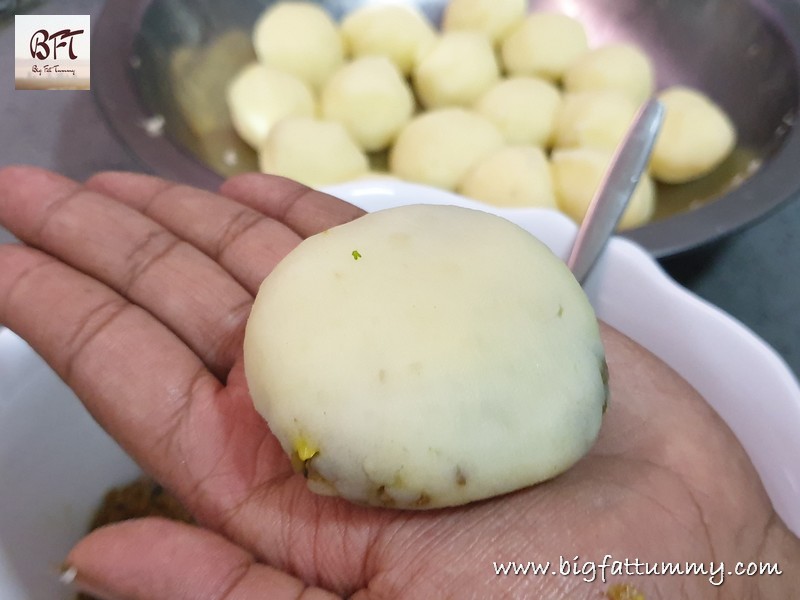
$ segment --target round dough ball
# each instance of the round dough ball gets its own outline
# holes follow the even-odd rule
[[[479,32],[456,31],[443,34],[421,60],[414,71],[413,81],[420,101],[427,108],[437,108],[447,106],[470,106],[499,79],[500,75],[494,51],[487,37]]]
[[[532,146],[511,146],[502,149],[488,156],[476,164],[459,185],[458,190],[461,194],[493,205],[505,207],[530,207],[557,208],[548,160],[541,148]]]
[[[573,18],[557,13],[539,12],[530,14],[518,27],[511,32],[502,45],[502,57],[506,70],[513,75],[526,75],[537,76],[556,81],[561,79],[563,75],[588,49],[587,37],[582,24]]]
[[[611,164],[613,153],[591,148],[577,148],[554,151],[551,157],[551,169],[558,207],[565,213],[578,223],[582,222],[590,204]],[[649,222],[653,215],[655,208],[656,196],[655,187],[652,180],[647,174],[643,174],[626,209],[618,225],[618,230],[631,229]]]
[[[291,74],[303,80],[315,90],[320,90],[329,77],[340,67],[344,60],[343,44],[337,26],[326,11],[318,5],[307,2],[278,2],[264,12],[256,22],[253,34],[253,42],[256,54],[260,62]]]
[[[528,4],[527,0],[451,0],[446,6],[443,18],[443,31],[464,30],[481,31],[489,37],[493,44],[499,44],[509,33],[516,26],[521,22],[527,13]]]
[[[259,164],[261,172],[287,177],[310,186],[319,186],[347,181],[360,177],[368,171],[368,161],[366,156],[353,140],[341,123],[302,117],[291,117],[278,122],[273,128],[259,153]]]
[[[672,87],[658,95],[665,108],[665,118],[654,148],[650,166],[653,177],[667,183],[683,183],[710,173],[731,153],[736,143],[736,131],[732,122],[725,112],[701,91],[683,87]]]
[[[530,234],[501,217],[459,207],[414,205],[378,211],[304,240],[271,273],[260,287],[246,329],[244,348],[246,377],[254,404],[312,491],[371,505],[418,509],[458,505],[512,491],[551,478],[570,467],[589,450],[599,431],[606,400],[606,370],[598,323],[588,300],[566,265]]]
[[[384,56],[366,56],[347,64],[331,77],[321,96],[321,112],[323,117],[343,123],[357,143],[368,152],[384,149],[392,142],[400,130],[410,119],[414,110],[414,99],[411,90],[394,63]]]
[[[400,178],[435,186],[453,191],[472,166],[484,157],[503,146],[502,135],[492,123],[483,117],[461,108],[447,108],[424,113],[412,119],[400,133],[390,153],[390,171]]]
[[[626,94],[638,107],[652,95],[654,88],[654,71],[650,59],[641,49],[629,44],[612,44],[591,51],[583,56],[566,71],[564,78],[565,91],[574,92],[601,90],[613,90]]]
[[[475,105],[475,110],[493,122],[500,130],[509,144],[528,144],[542,146],[548,146],[554,129],[556,116],[561,102],[561,94],[553,84],[541,79],[530,77],[515,77],[502,80],[486,92]]]
[[[368,4],[358,9],[346,17],[341,26],[341,34],[352,56],[356,58],[367,55],[384,55],[394,62],[404,76],[410,75],[417,61],[436,41],[436,31],[426,17],[412,5]]]
[[[565,94],[556,118],[554,133],[554,146],[559,148],[592,147],[611,150],[615,150],[627,133],[636,115],[638,107],[632,100],[620,92],[610,91],[591,91]]]
[[[316,106],[313,94],[308,86],[301,80],[287,73],[256,63],[252,63],[241,70],[229,84],[226,97],[233,125],[238,134],[250,145],[256,149],[263,145],[273,125],[280,120],[289,116],[303,116],[310,117],[315,115]]]

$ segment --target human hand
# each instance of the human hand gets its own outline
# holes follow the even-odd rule
[[[24,337],[75,391],[94,417],[146,471],[176,494],[198,520],[198,528],[153,518],[112,525],[90,534],[73,549],[65,563],[76,570],[78,586],[104,598],[178,599],[323,598],[337,595],[357,598],[599,598],[615,582],[631,583],[648,598],[781,598],[800,588],[798,541],[777,518],[748,458],[725,425],[697,394],[662,362],[614,330],[602,327],[610,371],[611,401],[597,444],[575,467],[551,481],[498,498],[456,508],[422,512],[367,508],[310,493],[250,402],[242,369],[242,336],[252,300],[262,279],[302,238],[360,216],[354,207],[280,178],[249,174],[228,181],[219,196],[141,175],[101,174],[83,185],[37,169],[10,168],[0,172],[0,222],[29,246],[0,246],[0,321]],[[588,583],[580,576],[497,576],[493,563],[551,561],[557,571],[560,556],[599,563],[607,553],[617,560],[711,563],[778,562],[785,573],[779,577],[726,577],[721,588],[710,584],[708,576],[660,577],[611,576]]]

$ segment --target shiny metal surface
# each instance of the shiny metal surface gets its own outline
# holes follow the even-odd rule
[[[530,0],[532,9],[560,10],[583,21],[593,46],[614,40],[632,41],[645,48],[655,61],[659,87],[681,82],[708,92],[731,116],[739,131],[739,143],[732,157],[711,175],[690,184],[660,187],[657,221],[624,234],[660,257],[674,255],[717,239],[757,220],[785,201],[797,195],[800,188],[800,133],[794,125],[800,103],[800,3],[796,0]],[[160,175],[214,189],[226,175],[255,168],[255,155],[232,132],[220,91],[238,67],[253,58],[248,46],[250,26],[270,0],[245,0],[217,3],[206,0],[108,0],[94,35],[93,88],[101,108],[116,132],[143,164]],[[366,0],[326,0],[322,2],[337,19]],[[436,22],[440,19],[445,0],[417,0],[417,4]]]
[[[646,170],[657,136],[663,122],[665,111],[664,106],[657,99],[651,99],[641,107],[630,129],[614,155],[611,165],[588,209],[585,217],[579,229],[568,259],[567,264],[578,281],[583,283],[615,230],[643,174]]]

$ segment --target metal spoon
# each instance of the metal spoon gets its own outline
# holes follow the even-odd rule
[[[567,264],[580,284],[585,280],[615,229],[646,167],[664,116],[664,107],[657,99],[650,99],[638,112],[631,127],[615,153],[611,165],[589,207],[575,239]]]

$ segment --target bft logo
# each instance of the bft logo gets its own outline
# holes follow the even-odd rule
[[[90,28],[91,20],[89,15],[36,15],[15,15],[15,90],[88,90],[90,86]]]
[[[58,49],[63,48],[67,48],[68,57],[72,60],[76,60],[78,57],[74,50],[74,37],[84,33],[84,29],[76,30],[64,29],[51,34],[46,29],[40,29],[34,33],[30,40],[30,50],[31,58],[42,60],[47,60],[51,58],[58,61]]]

